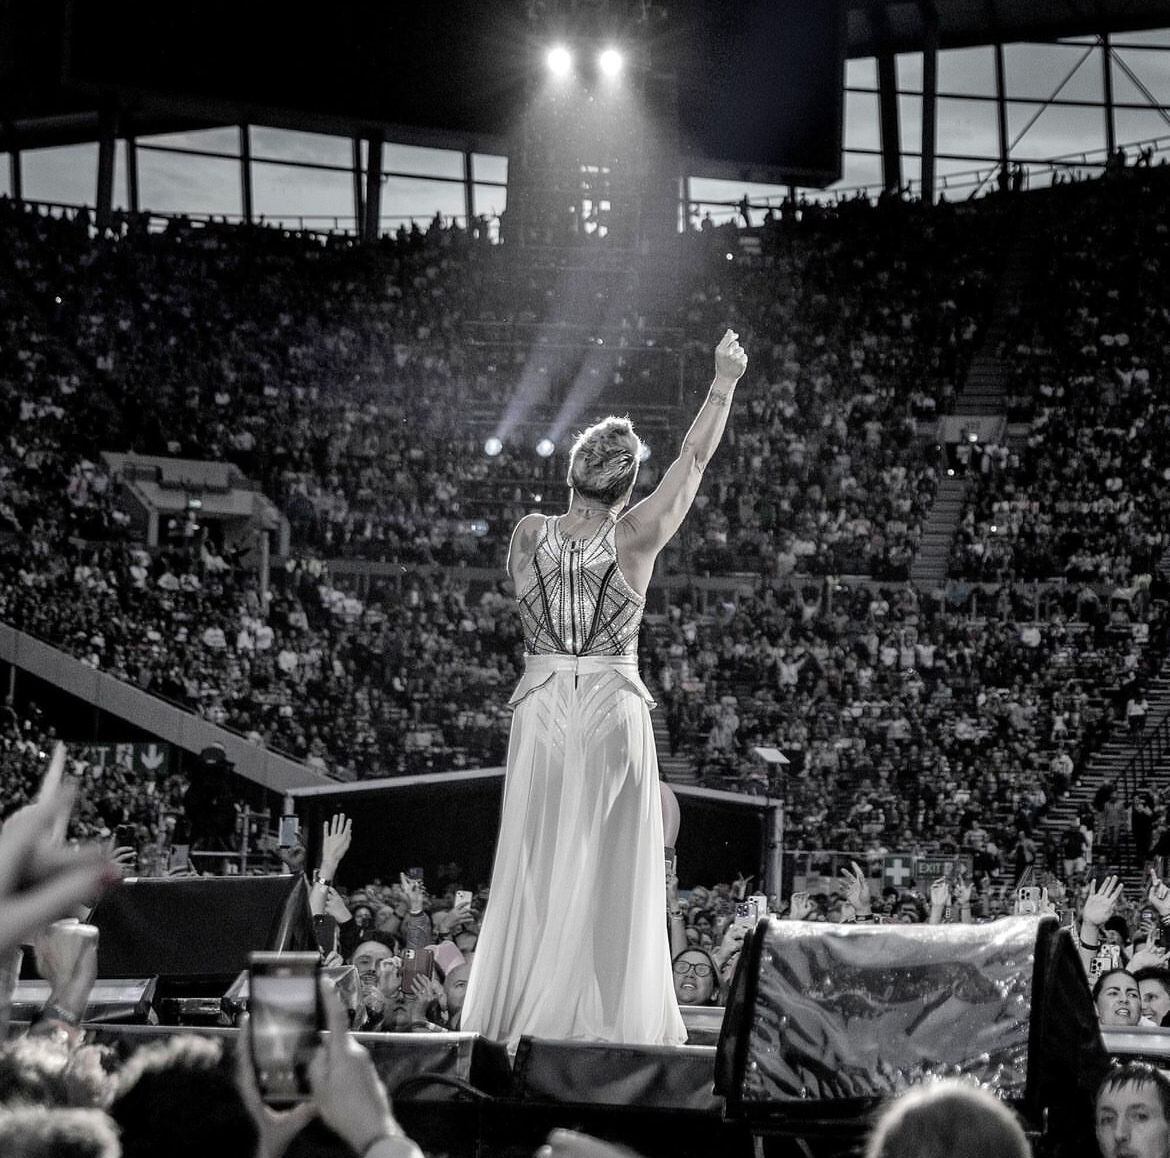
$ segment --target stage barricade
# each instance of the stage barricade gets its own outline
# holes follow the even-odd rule
[[[883,1099],[929,1077],[966,1075],[1013,1102],[1037,1132],[1047,1124],[1066,1136],[1092,1136],[1091,1098],[1108,1061],[1076,949],[1053,917],[1011,917],[984,925],[835,925],[768,919],[760,924],[744,945],[719,1046],[716,1088],[727,1097],[727,1114],[750,1122],[755,1131],[799,1135],[860,1133]]]

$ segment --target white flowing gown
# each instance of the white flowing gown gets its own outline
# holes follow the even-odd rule
[[[644,600],[628,587],[617,565],[614,522],[607,523],[589,540],[566,540],[556,518],[549,517],[535,555],[532,583],[517,596],[526,639],[525,673],[509,703],[515,708],[510,735],[501,823],[488,902],[463,1009],[460,1028],[514,1044],[520,1036],[662,1045],[685,1042],[686,1034],[673,989],[665,913],[663,834],[656,751],[648,708],[654,703],[638,674],[636,648]]]

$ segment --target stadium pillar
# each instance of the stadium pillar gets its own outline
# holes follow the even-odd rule
[[[463,154],[463,176],[465,225],[469,235],[472,227],[474,213],[473,170],[473,157],[470,149],[464,149]]]
[[[381,175],[383,152],[383,140],[380,132],[368,139],[365,200],[365,224],[364,241],[374,241],[379,237],[380,229],[382,183]]]
[[[999,160],[1000,172],[1002,176],[1007,173],[1009,146],[1007,116],[1004,45],[998,40],[995,45],[995,67],[996,101]]]
[[[127,134],[124,140],[128,206],[131,212],[136,213],[140,211],[140,202],[138,160],[136,138],[131,134]]]
[[[239,128],[241,194],[242,215],[244,223],[249,225],[253,224],[254,214],[251,146],[250,141],[250,126],[246,123],[240,123]]]
[[[9,153],[10,185],[11,195],[14,201],[23,201],[21,152],[19,148],[13,147]]]
[[[937,136],[937,89],[939,34],[937,9],[931,0],[926,0],[922,5],[925,32],[923,48],[923,91],[921,137],[921,196],[924,204],[934,204],[935,196]]]
[[[99,113],[98,167],[97,174],[96,207],[96,225],[99,230],[104,230],[109,226],[112,213],[117,121],[117,111],[112,103],[104,102]]]
[[[893,52],[884,46],[877,56],[879,95],[879,104],[883,189],[895,193],[902,185],[899,118],[895,59]]]
[[[1105,121],[1105,134],[1107,154],[1110,158],[1117,148],[1116,133],[1116,124],[1114,100],[1111,39],[1106,31],[1100,38],[1102,57],[1103,83],[1103,101]]]
[[[355,136],[351,140],[352,150],[352,170],[354,217],[354,233],[360,240],[364,235],[364,206],[361,137]]]

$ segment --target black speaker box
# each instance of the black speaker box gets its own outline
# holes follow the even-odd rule
[[[1091,1099],[1108,1062],[1084,973],[1069,935],[1050,917],[1012,917],[982,925],[835,925],[767,919],[748,937],[733,983],[717,1057],[715,1088],[725,1095],[728,1114],[749,1120],[763,1132],[810,1135],[861,1131],[882,1100],[933,1076],[969,1076],[1010,1101],[1037,1132],[1048,1122],[1070,1136],[1092,1137]]]
[[[720,1114],[723,1102],[713,1094],[715,1048],[710,1046],[658,1047],[548,1040],[521,1037],[513,1069],[514,1097],[522,1101],[584,1104],[613,1107],[635,1107]]]
[[[221,994],[247,964],[252,950],[316,950],[306,884],[301,874],[251,877],[131,878],[101,898],[89,920],[99,928],[98,976],[104,978],[157,976],[166,988],[197,981],[214,986],[222,984]]]

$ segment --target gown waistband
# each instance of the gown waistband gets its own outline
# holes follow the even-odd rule
[[[637,655],[575,655],[567,653],[543,653],[524,655],[525,671],[508,702],[509,706],[514,707],[529,694],[546,683],[558,672],[570,672],[576,675],[601,673],[610,671],[618,673],[626,680],[649,707],[655,706],[655,701],[639,675]]]

